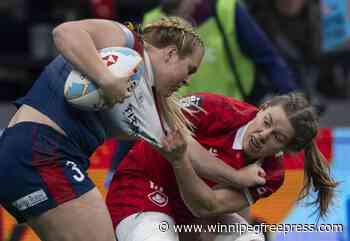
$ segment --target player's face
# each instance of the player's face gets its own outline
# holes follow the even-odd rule
[[[294,130],[289,121],[285,113],[285,112],[281,106],[272,106],[259,111],[256,117],[252,121],[248,127],[246,132],[243,138],[243,149],[245,154],[249,157],[253,159],[258,159],[275,155],[277,153],[285,148],[294,136]]]
[[[202,60],[204,52],[202,47],[197,46],[191,55],[181,58],[178,56],[176,49],[171,50],[166,53],[165,60],[162,65],[163,66],[158,66],[158,69],[156,79],[156,85],[157,91],[160,95],[168,97],[169,96],[183,86],[189,84],[191,79],[191,75],[197,71]]]

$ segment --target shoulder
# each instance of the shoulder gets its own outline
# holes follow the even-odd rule
[[[185,107],[189,107],[194,105],[203,108],[209,108],[213,107],[213,109],[217,109],[219,108],[214,108],[215,106],[226,107],[232,107],[240,109],[242,109],[257,110],[258,109],[254,106],[240,100],[230,97],[222,95],[211,93],[206,92],[202,92],[200,93],[196,93],[186,96],[182,98],[181,102],[187,106]]]
[[[141,36],[137,31],[136,28],[138,28],[131,23],[128,23],[124,24],[117,22],[113,22],[118,25],[123,32],[125,36],[126,40],[125,46],[129,48],[131,48],[135,50],[142,56],[143,56],[144,46],[143,40]]]
[[[209,93],[197,93],[192,95],[188,96],[182,100],[186,105],[187,108],[191,108],[193,105],[196,109],[198,106],[201,111],[194,112],[196,113],[190,118],[193,122],[196,127],[200,127],[197,131],[203,131],[206,133],[210,133],[212,134],[220,132],[224,132],[228,130],[232,130],[238,127],[242,126],[254,118],[257,112],[257,108],[244,102],[238,100],[233,98],[221,95]]]

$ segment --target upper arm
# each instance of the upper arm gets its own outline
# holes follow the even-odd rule
[[[97,49],[100,49],[108,47],[117,46],[125,46],[126,44],[127,37],[121,27],[115,22],[109,20],[97,19],[88,19],[84,20],[74,21],[64,23],[58,26],[54,31],[64,31],[68,34],[72,34],[76,31],[85,31],[93,41]]]

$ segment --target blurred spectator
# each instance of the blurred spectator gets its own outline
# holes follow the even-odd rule
[[[145,1],[133,0],[116,0],[116,19],[120,22],[124,22],[129,21],[138,23],[142,23],[144,14],[153,8],[158,6],[160,4],[161,0],[149,0]]]
[[[109,19],[114,20],[116,17],[115,1],[113,0],[90,0],[91,9],[92,13],[92,16],[98,18]]]
[[[1,19],[0,23],[1,39],[0,51],[1,55],[9,55],[12,53],[17,53],[27,51],[26,39],[27,33],[27,29],[28,9],[25,0],[2,0],[0,3],[0,15]]]
[[[263,98],[266,93],[276,92],[285,93],[296,89],[296,85],[292,76],[286,64],[278,54],[268,39],[244,8],[237,0],[219,0],[215,1],[203,0],[196,1],[186,0],[163,0],[160,8],[155,9],[145,15],[145,21],[146,23],[165,14],[172,15],[179,15],[197,23],[199,32],[204,40],[206,47],[206,55],[200,68],[197,73],[193,76],[193,80],[187,89],[180,93],[186,94],[192,92],[209,91],[235,97],[256,104]]]
[[[1,38],[0,53],[0,100],[8,100],[15,99],[15,94],[24,93],[23,84],[27,77],[28,72],[22,69],[23,64],[19,64],[27,60],[28,44],[28,22],[27,22],[29,13],[28,10],[27,2],[23,0],[2,0],[0,3],[0,15],[1,19],[0,24],[0,34]]]
[[[79,0],[75,1],[67,0],[54,1],[52,0],[46,1],[24,0],[0,0],[0,18],[1,16],[0,29],[1,42],[0,49],[0,100],[13,100],[23,95],[30,88],[35,77],[42,68],[56,53],[52,43],[51,32],[55,25],[61,22],[76,19],[90,17],[90,13],[89,2],[85,0]]]
[[[315,91],[315,84],[323,94],[332,97],[347,97],[348,91],[346,87],[349,74],[344,59],[349,58],[343,53],[332,56],[327,56],[321,53],[321,48],[320,5],[319,0],[274,0],[270,1],[252,0],[245,0],[250,12],[256,19],[260,26],[268,35],[290,66],[300,82],[299,84],[310,94]]]

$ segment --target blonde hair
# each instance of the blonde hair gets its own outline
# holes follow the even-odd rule
[[[308,196],[312,187],[317,194],[316,199],[309,204],[314,205],[318,205],[320,217],[324,217],[331,204],[334,197],[334,189],[336,188],[337,184],[330,175],[330,170],[326,159],[320,151],[314,141],[318,130],[318,116],[315,110],[306,98],[302,93],[289,93],[291,94],[273,97],[268,103],[269,106],[281,105],[285,112],[295,132],[295,136],[287,146],[286,151],[297,152],[304,150],[305,155],[304,170],[305,175],[304,180],[304,185],[299,196],[299,201],[307,196]]]
[[[145,41],[158,48],[163,48],[170,45],[174,45],[177,47],[178,53],[180,57],[185,57],[192,54],[194,50],[194,47],[198,46],[202,47],[204,46],[203,42],[200,37],[195,31],[192,25],[187,21],[179,17],[162,17],[162,18],[151,23],[146,25],[143,30],[143,37]]]
[[[197,46],[203,48],[205,47],[200,37],[195,31],[192,25],[187,21],[179,17],[164,17],[147,25],[143,29],[143,39],[148,43],[158,48],[163,48],[174,44],[177,48],[178,54],[181,59],[192,54]],[[161,109],[164,116],[165,120],[171,128],[180,130],[184,137],[188,137],[192,135],[193,125],[186,117],[185,113],[192,114],[192,112],[187,108],[182,106],[179,101],[179,96],[174,93],[169,97],[160,97],[159,100]]]
[[[175,93],[169,97],[165,98],[160,98],[161,107],[163,110],[164,115],[165,119],[168,124],[173,130],[176,129],[180,130],[180,131],[185,138],[187,138],[193,135],[193,132],[194,126],[188,119],[185,114],[186,113],[192,115],[193,111],[188,108],[183,106],[180,102],[180,97],[176,94]]]

